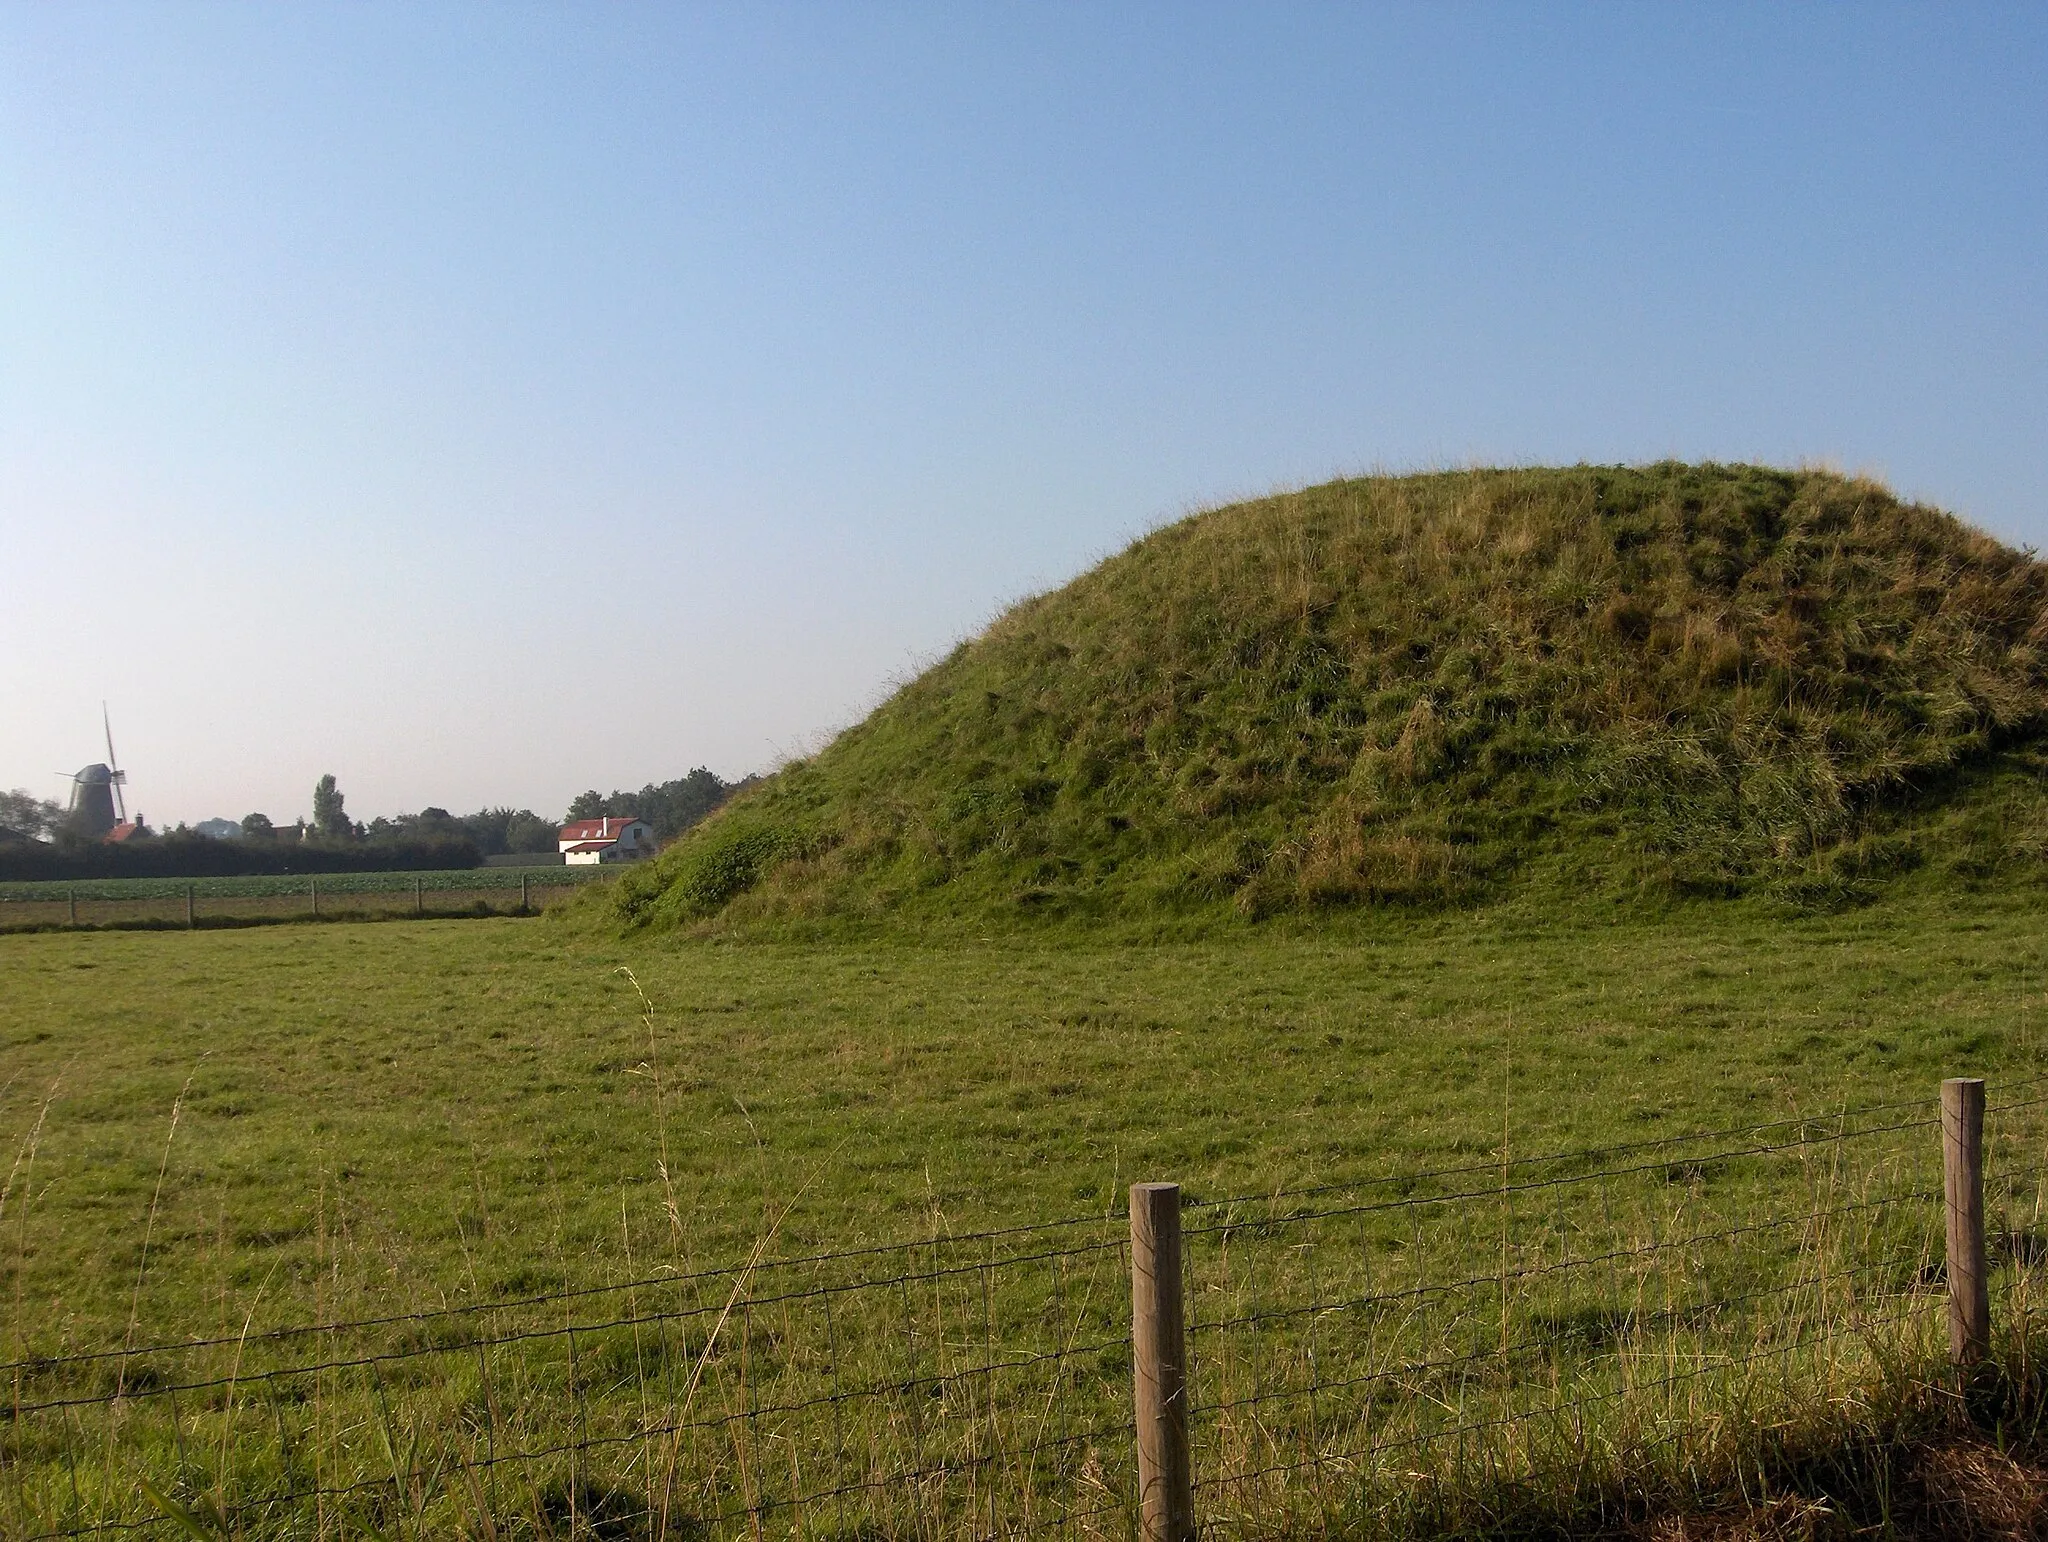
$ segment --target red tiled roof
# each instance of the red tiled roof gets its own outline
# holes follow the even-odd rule
[[[113,844],[123,842],[135,836],[141,827],[134,821],[124,821],[113,826],[103,838],[103,843]]]
[[[560,829],[559,839],[565,841],[596,839],[608,841],[612,840],[629,825],[640,822],[636,816],[612,817],[586,820],[569,823]]]
[[[564,854],[569,853],[596,851],[613,848],[618,844],[616,840],[608,841],[590,840],[568,846],[562,849]]]

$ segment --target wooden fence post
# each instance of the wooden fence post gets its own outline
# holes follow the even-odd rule
[[[414,885],[415,909],[416,917],[423,915],[423,880],[416,876]]]
[[[75,927],[78,923],[77,912],[77,905],[75,887],[67,889],[69,924]]]
[[[186,924],[189,930],[195,926],[195,885],[188,883],[185,899],[185,914]]]
[[[1130,1205],[1134,1398],[1143,1542],[1190,1542],[1195,1537],[1189,1440],[1179,1185],[1171,1183],[1138,1183],[1130,1189]]]
[[[1962,1367],[1983,1359],[1989,1349],[1990,1325],[1982,1185],[1982,1145],[1985,1086],[1983,1079],[1951,1078],[1941,1084],[1941,1113],[1951,1362]]]
[[[317,877],[309,878],[309,890],[311,898],[311,913],[314,918],[319,918],[319,896],[317,882]]]
[[[522,915],[527,914],[529,910],[529,893],[528,889],[529,875],[522,873],[521,878],[521,894],[520,911]]]

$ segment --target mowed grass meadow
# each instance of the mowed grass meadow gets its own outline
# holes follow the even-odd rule
[[[1429,1167],[1500,1152],[1534,1154],[1930,1095],[1943,1075],[2029,1073],[2041,1063],[2048,942],[2033,895],[1984,894],[1805,919],[1711,904],[1557,925],[1507,909],[1321,936],[1271,935],[1183,945],[1086,948],[1066,939],[837,946],[610,944],[542,919],[213,933],[39,934],[0,942],[0,1122],[18,1162],[0,1250],[20,1348],[79,1349],[156,1339],[241,1320],[261,1288],[260,1322],[437,1304],[459,1295],[588,1283],[664,1250],[671,1187],[693,1263],[724,1262],[780,1214],[779,1250],[853,1247],[942,1225],[971,1230],[1116,1208],[1131,1180],[1176,1179],[1197,1193],[1253,1193]],[[671,1182],[662,1184],[657,1079]]]
[[[801,1256],[1095,1216],[1091,1245],[1112,1245],[1132,1180],[1178,1180],[1194,1202],[1259,1196],[1447,1168],[1495,1162],[1909,1102],[1922,1112],[1943,1075],[1984,1074],[1999,1094],[2040,1072],[2048,951],[2033,893],[1949,889],[1824,917],[1736,903],[1549,909],[1532,904],[1120,946],[1063,932],[821,943],[613,941],[558,917],[194,932],[47,933],[0,938],[0,1119],[9,1167],[0,1219],[6,1358],[18,1365],[126,1346],[244,1340],[290,1325],[426,1313]],[[338,1481],[383,1485],[376,1514],[324,1510],[303,1534],[581,1535],[615,1490],[563,1471],[522,1495],[393,1475],[486,1402],[498,1451],[514,1375],[485,1362],[483,1387],[359,1388],[347,1419],[312,1397],[236,1424],[236,1405],[130,1431],[140,1467],[200,1504]],[[1594,1207],[1632,1245],[1678,1217],[1701,1232],[1786,1210],[1889,1216],[1884,1288],[1938,1333],[1926,1284],[1939,1207],[1882,1208],[1872,1197],[1940,1182],[1934,1133],[1916,1124],[1877,1150],[1845,1143],[1818,1169],[1739,1160],[1660,1172],[1647,1200],[1560,1189],[1436,1238],[1377,1235],[1370,1216],[1317,1258],[1296,1248],[1272,1266],[1318,1297],[1346,1290],[1344,1258],[1398,1260],[1414,1279],[1500,1272],[1570,1234],[1591,1251]],[[669,1515],[768,1514],[763,1485],[803,1490],[798,1454],[834,1471],[886,1472],[890,1439],[927,1451],[932,1434],[833,1428],[830,1461],[792,1435],[778,1480],[741,1444],[669,1459],[663,1483],[626,1473],[645,1523],[601,1535],[707,1535]],[[962,1353],[960,1331],[883,1317],[870,1363],[851,1295],[838,1317],[731,1330],[736,1370],[763,1385],[828,1386],[794,1348],[834,1340],[830,1377],[902,1383],[901,1358]],[[975,1354],[1015,1349],[1039,1316],[1107,1346],[1074,1398],[1113,1418],[1130,1375],[1115,1346],[1129,1289],[1111,1252],[992,1309],[983,1270]],[[63,1474],[54,1445],[16,1452],[20,1528],[149,1514],[104,1430],[85,1474]],[[1516,1334],[1539,1320],[1577,1349],[1640,1331],[1656,1291],[1665,1331],[1706,1340],[1733,1320],[1681,1313],[1638,1273],[1633,1304],[1519,1301]],[[1463,1364],[1471,1330],[1512,1358],[1505,1312],[1406,1316],[1383,1331],[1409,1367]],[[617,1403],[643,1419],[656,1363],[692,1397],[711,1343],[682,1336],[614,1344]],[[1810,1226],[1790,1237],[1732,1242],[1690,1264],[1726,1301],[1816,1251]],[[1309,1428],[1225,1424],[1199,1437],[1250,1474]],[[1095,1449],[1022,1480],[1026,1496],[1085,1479],[1118,1504],[1129,1474]],[[518,1371],[535,1407],[585,1385],[571,1346],[567,1372]],[[1264,1396],[1259,1371],[1220,1352],[1210,1395]],[[1014,1416],[993,1393],[967,1410],[967,1445]],[[1317,1498],[1251,1486],[1246,1504],[1273,1519]],[[1311,1366],[1366,1353],[1331,1340],[1298,1346]],[[894,1523],[857,1511],[870,1533],[931,1532],[930,1516]],[[558,1450],[561,1419],[535,1414],[528,1443]],[[2037,1202],[2002,1191],[2000,1217],[2033,1225]],[[1863,1286],[1842,1285],[1827,1312],[1864,1312]],[[1264,1299],[1257,1277],[1230,1285],[1233,1302]],[[2038,1161],[2040,1118],[2028,1114],[2022,1142]],[[233,1534],[298,1534],[241,1518]],[[1785,1296],[1751,1315],[1783,1320]]]

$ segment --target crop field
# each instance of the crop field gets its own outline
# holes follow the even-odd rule
[[[1121,1205],[1134,1178],[1179,1181],[1188,1202],[1200,1428],[1208,1513],[1246,1531],[1343,1513],[1375,1481],[1359,1462],[1298,1461],[1371,1430],[1411,1496],[1447,1474],[1531,1387],[1555,1413],[1509,1455],[1524,1477],[1567,1449],[1633,1461],[1679,1426],[1728,1432],[1730,1406],[1783,1428],[1883,1405],[1938,1337],[1939,1164],[1927,1102],[1945,1074],[1989,1077],[2003,1322],[2018,1322],[2040,1219],[2044,939],[2030,893],[1920,893],[1833,917],[1699,903],[1654,912],[1491,910],[1139,946],[1092,945],[1071,935],[829,944],[615,942],[558,921],[42,934],[0,939],[0,1122],[9,1146],[0,1240],[15,1407],[0,1508],[13,1535],[151,1521],[144,1478],[234,1535],[564,1535],[917,1534],[1037,1515],[1071,1535],[1121,1535],[1128,1518],[1128,1358]]]
[[[612,872],[598,868],[548,865],[447,870],[232,876],[205,878],[122,878],[0,884],[0,932],[67,926],[206,926],[292,918],[368,919],[402,915],[505,913],[518,910],[522,894],[530,911]]]

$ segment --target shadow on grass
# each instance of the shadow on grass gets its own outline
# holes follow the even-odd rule
[[[1821,1542],[1874,1537],[1910,1542],[1985,1542],[2048,1537],[2048,1381],[2031,1355],[2022,1352],[2016,1374],[1988,1365],[1947,1384],[1910,1385],[1888,1404],[1806,1430],[1748,1430],[1732,1437],[1738,1459],[1716,1465],[1644,1463],[1617,1480],[1580,1482],[1569,1471],[1534,1480],[1422,1496],[1395,1534],[1414,1539],[1487,1538],[1505,1542],[1560,1542],[1610,1538],[1627,1542]]]

